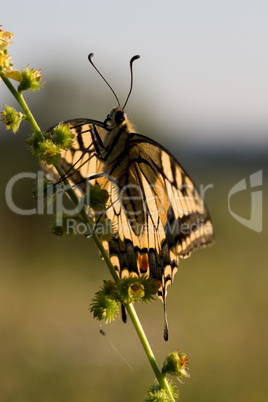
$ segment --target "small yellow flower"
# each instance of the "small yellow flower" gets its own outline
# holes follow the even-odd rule
[[[12,42],[9,41],[13,38],[13,33],[11,33],[4,31],[1,28],[0,31],[0,50],[3,50],[7,48]]]
[[[4,50],[0,50],[0,67],[2,71],[3,71],[12,67],[11,55],[10,57],[5,49]]]
[[[28,65],[26,68],[21,71],[13,69],[13,65],[11,57],[8,53],[7,48],[12,42],[11,41],[13,34],[5,31],[0,28],[0,79],[1,81],[1,76],[6,78],[15,80],[21,83],[18,88],[19,91],[30,89],[29,90],[35,91],[41,88],[43,84],[40,82],[42,78],[41,70],[30,69]]]
[[[12,33],[4,31],[0,28],[0,73],[7,78],[11,78],[17,80],[17,81],[21,81],[21,76],[19,71],[13,69],[13,66],[11,58],[6,48],[11,44],[10,40],[12,39],[13,35]]]
[[[7,69],[4,74],[5,77],[8,78],[15,80],[19,82],[21,82],[22,78],[21,71],[17,70],[15,70],[11,67],[12,68]]]

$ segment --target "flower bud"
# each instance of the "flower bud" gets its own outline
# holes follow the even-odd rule
[[[166,358],[163,365],[162,372],[164,375],[169,374],[174,376],[178,378],[181,378],[190,377],[190,375],[187,371],[186,364],[188,364],[189,358],[186,358],[186,354],[182,353],[181,352],[180,354],[178,349],[177,351],[170,353]]]

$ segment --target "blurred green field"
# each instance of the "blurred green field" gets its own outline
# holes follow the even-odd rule
[[[0,391],[2,402],[83,402],[87,401],[112,402],[127,400],[131,402],[143,401],[148,385],[155,379],[130,322],[126,326],[120,320],[107,326],[94,320],[88,311],[89,302],[104,280],[109,278],[108,270],[100,258],[93,241],[82,237],[66,240],[56,238],[50,233],[51,216],[21,216],[12,212],[5,203],[4,190],[8,181],[13,175],[22,171],[36,171],[38,167],[23,143],[26,135],[9,136],[0,129],[4,139],[1,143],[1,228],[0,253],[1,257],[0,280]],[[179,149],[175,154],[198,183],[213,184],[214,188],[208,191],[206,199],[215,225],[216,241],[214,247],[194,253],[189,260],[182,261],[173,286],[169,288],[168,309],[170,340],[166,343],[163,339],[163,316],[161,301],[148,305],[138,305],[137,309],[160,366],[167,353],[179,348],[190,357],[190,378],[179,384],[182,402],[266,402],[268,397],[267,372],[268,299],[267,290],[267,236],[268,218],[265,198],[267,163],[260,155],[247,155],[242,152],[198,151],[194,154],[189,149],[184,152]],[[230,215],[227,203],[229,191],[237,182],[260,169],[263,169],[264,183],[262,188],[264,192],[263,231],[258,233],[243,226]],[[29,179],[17,184],[13,196],[21,208],[33,208],[35,203],[31,195],[33,181]],[[250,205],[249,193],[244,192],[233,198],[232,209],[242,216],[249,217]],[[100,328],[106,332],[106,336],[100,335]]]

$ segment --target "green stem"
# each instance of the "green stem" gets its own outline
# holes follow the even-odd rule
[[[171,401],[175,402],[167,381],[165,377],[162,373],[159,368],[149,343],[143,329],[132,303],[124,305],[127,311],[137,333],[152,368],[161,387],[167,391],[170,397]],[[7,78],[1,75],[2,79],[21,107],[28,121],[38,136],[39,134],[40,141],[44,140],[44,136],[26,103],[21,92],[18,92]],[[109,257],[106,252],[100,239],[95,232],[92,236],[104,259],[113,278],[116,283],[120,280],[113,266]],[[68,190],[66,191],[70,197],[73,203],[77,206],[79,201],[74,191],[66,178],[63,181]],[[79,213],[85,224],[88,223],[93,227],[94,225],[84,207]],[[55,165],[55,167],[61,177],[64,177],[64,173],[59,165]]]
[[[21,92],[18,92],[18,101],[20,105],[26,116],[26,118],[34,130],[37,135],[39,136],[39,140],[42,141],[44,141],[44,136],[37,123],[29,109],[25,101]]]
[[[16,99],[17,101],[17,96],[18,92],[17,91],[12,84],[9,79],[7,79],[4,75],[0,74],[1,77],[3,81],[8,88],[12,94]]]
[[[126,304],[125,307],[130,317],[138,335],[145,352],[153,370],[161,388],[166,390],[169,395],[172,402],[176,402],[173,396],[166,378],[162,373],[159,368],[154,355],[147,338],[141,324],[136,312],[132,303],[130,304]]]

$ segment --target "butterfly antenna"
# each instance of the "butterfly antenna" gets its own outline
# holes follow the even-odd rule
[[[124,110],[129,98],[132,91],[133,83],[133,62],[141,57],[138,55],[136,55],[132,57],[130,61],[130,72],[131,76],[130,89],[128,94],[126,100],[122,109]]]
[[[91,64],[101,77],[111,90],[115,97],[117,101],[119,107],[121,107],[120,104],[119,100],[115,92],[111,86],[108,82],[100,72],[95,65],[92,60],[92,58],[94,55],[95,54],[91,53],[88,55],[88,59]]]

